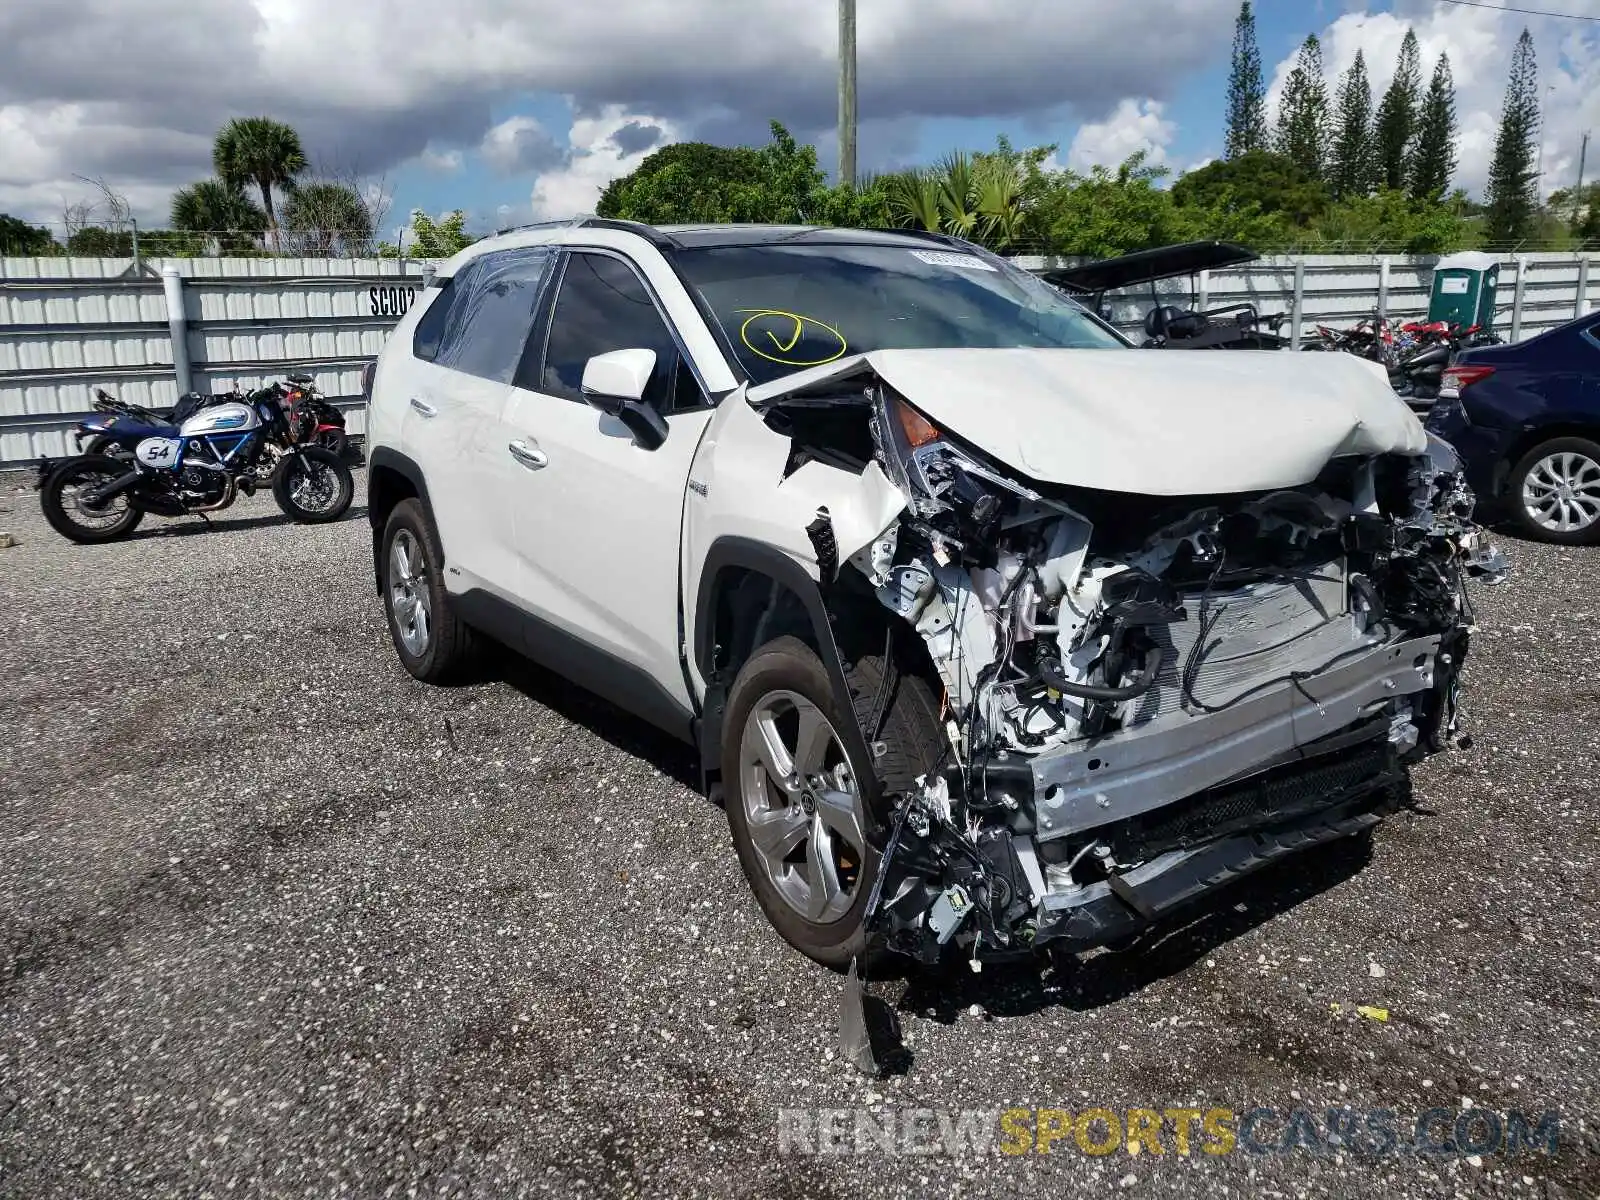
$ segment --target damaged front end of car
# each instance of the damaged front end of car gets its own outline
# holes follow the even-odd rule
[[[870,427],[876,465],[906,500],[896,519],[835,569],[859,572],[885,608],[917,632],[943,684],[947,751],[943,768],[895,803],[867,918],[875,942],[926,964],[957,956],[974,964],[1049,948],[1070,953],[1123,939],[1226,882],[1308,846],[1365,830],[1399,802],[1407,766],[1458,738],[1458,683],[1473,626],[1467,576],[1499,582],[1505,566],[1472,519],[1473,501],[1450,446],[1433,438],[1422,452],[1333,456],[1310,482],[1246,493],[1148,495],[1030,482],[936,423],[879,376],[868,373],[844,394],[795,396],[781,405],[856,405]],[[829,539],[825,512],[812,537]]]

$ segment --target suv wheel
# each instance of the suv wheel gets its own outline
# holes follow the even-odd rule
[[[724,727],[722,763],[726,812],[743,871],[769,921],[792,946],[821,963],[841,969],[866,948],[862,917],[881,857],[872,845],[887,815],[879,797],[913,787],[916,777],[934,768],[941,756],[936,702],[920,676],[900,675],[884,711],[883,750],[875,765],[852,762],[840,734],[847,722],[866,719],[878,700],[886,666],[881,657],[862,658],[845,672],[857,711],[840,713],[825,666],[810,648],[794,637],[782,637],[758,649],[740,671],[729,694]]]
[[[1540,540],[1569,545],[1589,545],[1600,543],[1600,444],[1585,438],[1560,437],[1535,446],[1513,466],[1507,480],[1507,496],[1515,523],[1524,534]]]
[[[392,641],[402,663],[410,674],[426,683],[442,683],[459,677],[471,661],[472,632],[456,615],[442,577],[443,556],[430,520],[418,500],[407,499],[396,506],[386,524],[382,544],[384,602]]]

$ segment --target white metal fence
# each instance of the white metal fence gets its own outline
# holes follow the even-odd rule
[[[294,369],[309,371],[328,398],[350,410],[351,432],[360,434],[359,373],[362,364],[379,353],[389,331],[422,289],[425,264],[414,260],[352,259],[211,259],[147,260],[143,272],[127,259],[0,258],[0,464],[70,453],[68,433],[91,405],[96,386],[130,402],[154,408],[170,407],[184,390],[209,392],[260,387]]]
[[[1200,274],[1195,283],[1199,308],[1215,308],[1238,303],[1252,303],[1261,314],[1288,313],[1299,320],[1284,323],[1283,333],[1290,334],[1292,324],[1307,333],[1316,322],[1338,326],[1380,314],[1403,320],[1422,316],[1428,307],[1435,256],[1294,255],[1264,258],[1243,266]],[[1588,254],[1540,253],[1503,258],[1499,277],[1496,331],[1509,340],[1520,341],[1587,312],[1595,306],[1595,288],[1600,288],[1600,272],[1591,272]],[[1131,331],[1139,326],[1153,302],[1149,285],[1113,295],[1113,318]],[[1162,303],[1188,303],[1190,280],[1167,280],[1157,292]],[[1034,271],[1058,264],[1056,260],[1034,257],[1015,260]]]
[[[170,407],[182,390],[217,391],[261,386],[295,368],[310,371],[325,394],[351,411],[351,433],[363,434],[358,399],[360,365],[380,351],[387,334],[423,286],[426,262],[389,259],[149,259],[140,272],[129,259],[0,258],[0,465],[70,452],[68,433],[91,405],[94,386],[148,407]],[[1427,310],[1433,257],[1279,256],[1197,277],[1200,308],[1250,302],[1262,313],[1291,312],[1294,327],[1351,323],[1380,311],[1391,317],[1416,317]],[[1500,273],[1498,330],[1513,341],[1525,338],[1590,310],[1594,299],[1587,255],[1531,254],[1505,259]],[[1114,318],[1135,329],[1153,300],[1148,286],[1114,298]],[[1188,279],[1162,285],[1162,302],[1188,302]],[[1055,264],[1053,260],[1026,257],[1017,262],[1035,271]]]

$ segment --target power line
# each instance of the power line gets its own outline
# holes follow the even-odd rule
[[[1537,10],[1509,5],[1488,3],[1483,0],[1437,0],[1439,2],[1504,12],[1555,18],[1581,20],[1595,22],[1600,20],[1600,16],[1581,14],[1554,12],[1546,10]]]

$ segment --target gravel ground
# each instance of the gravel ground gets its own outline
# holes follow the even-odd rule
[[[847,1072],[834,1051],[839,981],[788,950],[767,927],[739,873],[720,810],[694,793],[685,752],[534,669],[505,664],[491,681],[446,691],[414,683],[396,663],[372,588],[363,512],[328,528],[285,525],[268,497],[245,501],[212,524],[155,522],[121,545],[77,548],[51,533],[19,476],[0,478],[0,526],[19,541],[0,556],[0,1193],[12,1196],[312,1194],[1090,1195],[1600,1195],[1600,938],[1596,769],[1600,762],[1600,554],[1505,541],[1516,571],[1506,588],[1484,593],[1466,706],[1476,745],[1433,760],[1417,774],[1418,808],[1383,825],[1370,847],[1331,847],[1240,885],[1219,910],[1138,954],[1098,955],[1061,986],[1017,971],[900,984],[909,1072],[876,1082]],[[1293,1108],[1394,1108],[1404,1126],[1426,1108],[1561,1111],[1561,1146],[1554,1157],[1191,1153],[1083,1155],[1068,1138],[1047,1155],[780,1154],[779,1108],[945,1113],[1008,1107]]]

